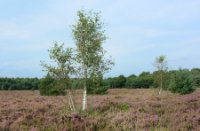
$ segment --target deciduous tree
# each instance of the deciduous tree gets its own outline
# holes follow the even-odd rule
[[[63,94],[63,92],[67,89],[68,89],[68,93],[67,91],[70,108],[73,111],[75,111],[74,100],[73,102],[71,89],[69,86],[69,81],[70,77],[69,76],[75,72],[74,65],[73,67],[74,62],[73,49],[71,48],[64,48],[64,44],[59,45],[57,42],[55,42],[53,47],[49,50],[49,55],[50,59],[55,63],[53,64],[47,64],[44,62],[42,62],[42,66],[44,67],[45,71],[47,71],[50,77],[51,77],[54,79],[55,79],[53,86],[54,89],[51,89],[53,94],[51,95],[59,95],[60,93]],[[52,94],[47,94],[50,95]],[[48,89],[47,87],[46,89]],[[45,92],[44,90],[43,92]]]
[[[76,58],[78,63],[80,64],[80,72],[82,72],[82,75],[84,79],[84,89],[83,93],[82,110],[85,110],[87,105],[87,85],[88,78],[92,77],[92,75],[97,76],[95,75],[101,74],[103,77],[103,74],[107,72],[110,68],[113,62],[109,59],[105,59],[105,53],[106,53],[102,46],[106,39],[106,37],[105,32],[103,28],[104,24],[100,21],[100,18],[99,13],[95,13],[91,12],[87,13],[85,11],[81,10],[82,11],[78,11],[78,19],[77,21],[72,27],[73,36],[76,44],[77,56]]]
[[[166,72],[168,68],[167,65],[167,61],[165,56],[161,55],[162,56],[157,57],[155,60],[154,66],[156,67],[158,72],[159,78],[159,84],[160,82],[159,87],[159,95],[160,95],[163,88],[163,79],[164,75]]]

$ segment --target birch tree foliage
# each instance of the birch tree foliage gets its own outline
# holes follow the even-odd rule
[[[90,12],[86,13],[85,11],[81,10],[82,11],[78,11],[78,19],[76,23],[72,26],[72,31],[73,35],[76,45],[77,56],[76,58],[81,67],[80,69],[83,73],[81,74],[84,74],[84,70],[86,70],[89,78],[91,74],[104,74],[109,70],[110,70],[113,63],[111,59],[106,59],[105,56],[106,52],[103,48],[102,46],[105,41],[107,38],[105,34],[105,30],[103,30],[104,25],[105,24],[100,21],[100,17],[99,13]]]
[[[55,42],[53,47],[49,50],[49,55],[52,64],[47,64],[44,62],[43,61],[41,65],[43,66],[45,72],[46,70],[49,74],[51,76],[55,79],[59,79],[57,80],[69,78],[69,75],[74,73],[72,72],[76,71],[74,69],[73,63],[74,59],[72,52],[73,54],[73,49],[71,48],[64,48],[64,44],[59,45],[57,42]]]
[[[52,48],[48,50],[49,54],[49,57],[51,61],[48,65],[45,61],[41,62],[41,64],[44,69],[43,71],[46,71],[48,74],[48,78],[47,76],[44,80],[44,82],[50,78],[55,80],[48,84],[50,84],[52,85],[51,89],[48,89],[48,85],[44,84],[42,84],[44,85],[40,88],[44,90],[49,90],[46,92],[50,92],[47,94],[52,95],[59,95],[59,91],[61,95],[65,93],[65,89],[69,88],[70,82],[69,75],[73,73],[74,71],[73,62],[74,60],[71,48],[64,48],[64,44],[59,45],[57,42],[55,42],[53,47]],[[45,95],[44,93],[43,95]]]

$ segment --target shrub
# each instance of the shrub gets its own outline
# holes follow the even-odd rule
[[[61,84],[64,82],[59,81],[54,79],[48,75],[46,77],[41,80],[40,86],[39,91],[40,89],[40,95],[47,96],[54,96],[61,95],[65,95],[65,89],[64,84]]]
[[[91,75],[87,82],[87,93],[90,94],[106,94],[109,87],[108,85],[103,85],[105,84],[103,80],[102,75],[98,75],[100,74],[96,75]]]
[[[56,95],[54,96],[61,95],[65,95],[66,94],[66,90],[65,90],[68,86],[69,88],[69,81],[66,77],[65,79],[55,80],[54,81],[54,85],[52,89],[50,91],[50,95]]]
[[[89,90],[89,94],[106,94],[109,87],[107,86],[103,86],[95,88],[90,91]]]
[[[180,70],[182,69],[179,70],[172,74],[171,75],[169,86],[169,90],[173,92],[173,93],[188,94],[194,91],[196,89],[193,86],[192,76],[191,75],[189,71],[187,70]]]
[[[50,91],[53,87],[54,79],[47,75],[45,78],[41,79],[40,88],[39,87],[40,95],[45,95],[49,96],[50,95]]]
[[[198,68],[193,68],[191,71],[191,73],[193,77],[193,85],[196,87],[200,87],[200,69]]]
[[[97,84],[93,82],[95,81],[88,81],[89,83],[87,89],[88,94],[106,94],[108,89],[109,89],[109,86],[105,86],[101,84]]]
[[[65,90],[62,90],[58,88],[52,88],[51,90],[50,88],[49,94],[50,96],[54,96],[65,95],[66,94]]]

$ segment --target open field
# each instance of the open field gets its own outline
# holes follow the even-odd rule
[[[52,131],[56,130],[60,131],[71,130],[106,130],[110,131],[119,130],[144,130],[149,131],[153,130],[164,131],[174,131],[178,130],[183,131],[188,131],[192,130],[196,131],[200,131],[200,90],[198,90],[192,94],[183,96],[172,94],[168,92],[164,92],[159,96],[157,96],[157,90],[153,89],[111,89],[107,95],[92,95],[88,96],[88,108],[87,112],[81,112],[79,115],[75,114],[70,115],[68,111],[67,102],[67,96],[54,96],[48,97],[39,95],[39,92],[35,91],[0,91],[0,131],[30,130],[35,131],[43,130]],[[76,104],[80,109],[81,103],[81,91],[78,91],[75,96]]]

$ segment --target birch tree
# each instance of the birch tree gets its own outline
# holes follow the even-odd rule
[[[164,76],[165,72],[166,73],[168,67],[167,66],[167,61],[165,56],[161,55],[162,56],[156,57],[154,65],[157,69],[159,77],[159,96],[161,93],[163,88],[163,84],[164,80],[163,82],[164,78],[163,80]]]
[[[77,56],[76,57],[77,62],[80,64],[80,71],[84,80],[84,84],[82,106],[82,110],[85,110],[87,107],[87,88],[88,84],[87,82],[90,77],[95,74],[100,74],[102,75],[108,71],[113,63],[110,59],[106,59],[105,57],[105,53],[106,53],[102,46],[106,39],[106,37],[104,29],[103,30],[104,23],[101,22],[100,19],[99,13],[90,12],[86,13],[85,11],[81,10],[82,11],[78,11],[77,16],[78,14],[78,19],[74,25],[72,27],[72,31],[73,35],[76,45]]]
[[[57,82],[53,85],[59,87],[61,86],[64,87],[64,92],[66,88],[67,90],[68,88],[68,93],[67,91],[68,96],[68,100],[69,106],[71,110],[71,111],[75,111],[75,107],[74,102],[72,96],[72,91],[70,87],[69,88],[69,83],[70,75],[74,73],[75,72],[74,65],[74,61],[73,50],[72,48],[68,48],[64,49],[64,44],[59,45],[57,42],[55,42],[53,47],[49,50],[49,56],[51,60],[52,64],[47,64],[44,62],[43,61],[41,65],[43,66],[45,72],[46,70],[51,78],[52,76],[52,78]]]

